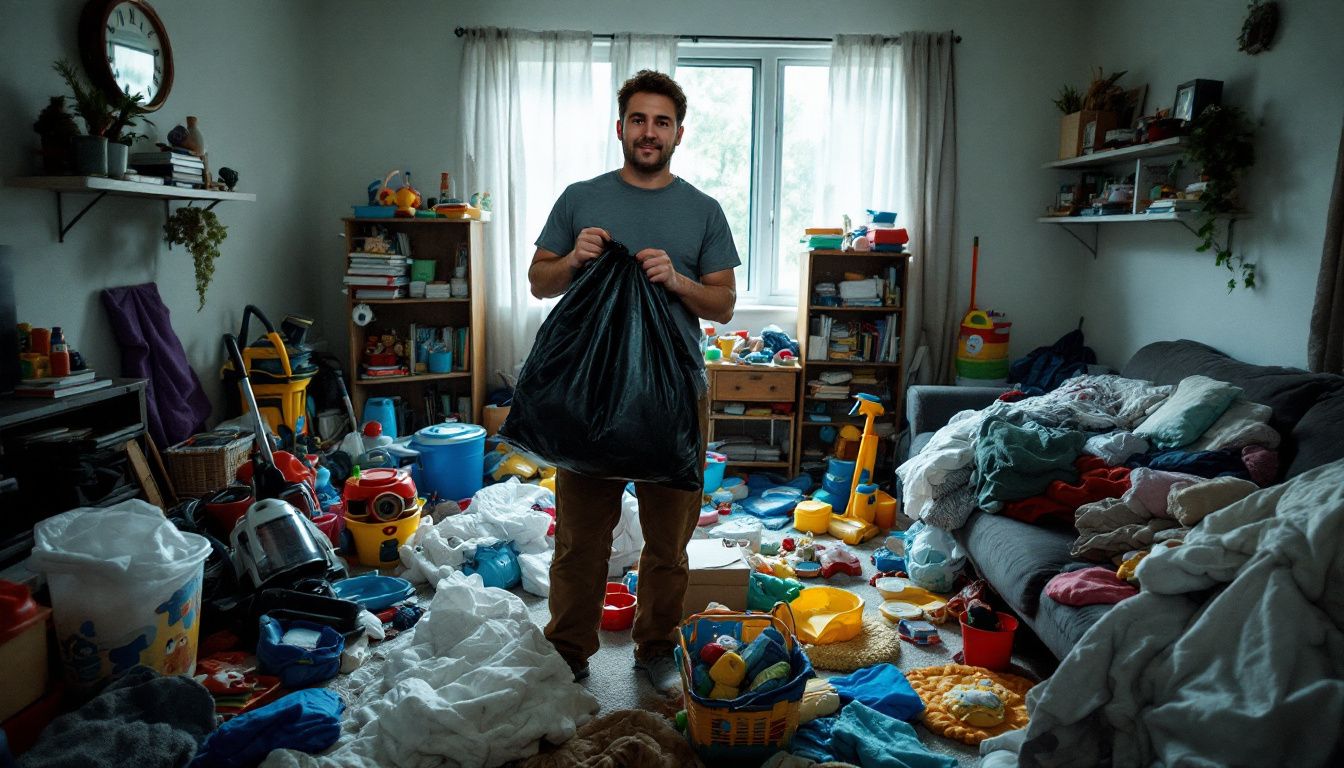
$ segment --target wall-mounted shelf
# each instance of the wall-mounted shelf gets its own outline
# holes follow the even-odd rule
[[[1195,225],[1202,218],[1203,214],[1196,212],[1166,212],[1149,214],[1145,213],[1096,216],[1048,217],[1037,218],[1038,223],[1062,225],[1065,231],[1081,243],[1095,258],[1098,254],[1098,230],[1096,226],[1102,224],[1127,223],[1176,222],[1195,235],[1200,236]],[[1248,216],[1243,211],[1234,213],[1219,214],[1218,218],[1227,220],[1229,249],[1232,241],[1233,231],[1236,220]],[[1091,225],[1091,238],[1090,242],[1069,226]]]
[[[83,176],[35,176],[10,178],[5,181],[7,186],[55,191],[59,232],[58,241],[63,242],[65,235],[87,212],[106,196],[134,197],[163,200],[166,218],[170,201],[188,202],[209,201],[207,210],[224,201],[255,202],[256,194],[190,188],[125,181],[101,177]],[[64,194],[91,194],[96,196],[66,223],[64,218],[63,199]]]
[[[1185,137],[1179,136],[1152,142],[1082,155],[1076,157],[1044,163],[1041,167],[1049,169],[1080,169],[1097,168],[1115,164],[1117,161],[1134,160],[1151,157],[1172,156],[1183,153],[1187,142]]]

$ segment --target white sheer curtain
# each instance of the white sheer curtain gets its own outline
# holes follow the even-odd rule
[[[662,72],[675,78],[678,38],[674,35],[658,35],[619,33],[614,35],[611,47],[611,97],[606,126],[608,139],[606,149],[606,167],[612,169],[620,167],[623,163],[622,149],[614,128],[619,116],[619,111],[616,96],[624,82],[640,70],[649,69]]]
[[[856,225],[864,221],[865,208],[898,211],[897,225],[909,229],[914,257],[906,280],[904,346],[907,364],[918,347],[927,347],[925,378],[938,383],[949,383],[957,322],[954,304],[956,265],[953,249],[956,158],[952,33],[911,32],[902,34],[899,41],[877,36],[839,35],[833,42],[829,76],[830,116],[822,167],[819,206],[824,221],[839,224],[842,215],[849,214]]]
[[[598,117],[607,113],[594,104],[592,78],[592,32],[542,32],[489,28],[469,31],[462,52],[461,161],[466,191],[489,190],[493,200],[493,220],[485,228],[487,370],[513,373],[529,351],[548,305],[531,297],[527,275],[536,240],[555,200],[568,184],[600,174],[605,138]]]

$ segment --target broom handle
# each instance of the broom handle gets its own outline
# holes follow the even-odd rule
[[[978,253],[979,239],[976,235],[973,240],[973,260],[970,299],[970,310],[976,310],[976,297],[978,266]]]

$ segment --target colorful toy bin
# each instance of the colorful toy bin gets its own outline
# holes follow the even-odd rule
[[[89,691],[105,679],[118,676],[137,665],[149,666],[166,675],[190,674],[195,669],[204,563],[212,548],[206,537],[177,530],[157,508],[141,500],[132,500],[107,508],[78,508],[41,521],[34,528],[35,545],[28,566],[46,575],[50,590],[57,638],[67,681],[78,690]]]
[[[419,452],[419,466],[414,471],[414,479],[423,497],[438,501],[455,501],[470,498],[482,488],[484,471],[484,452],[486,429],[480,425],[450,423],[429,426],[417,431],[412,438],[410,447]]]

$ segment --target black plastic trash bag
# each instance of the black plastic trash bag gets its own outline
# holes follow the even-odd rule
[[[565,469],[592,477],[657,483],[685,490],[701,489],[703,460],[697,411],[702,375],[672,315],[664,287],[650,283],[624,245],[611,241],[602,255],[582,271],[541,327],[517,383],[510,412],[499,432],[502,438]]]

